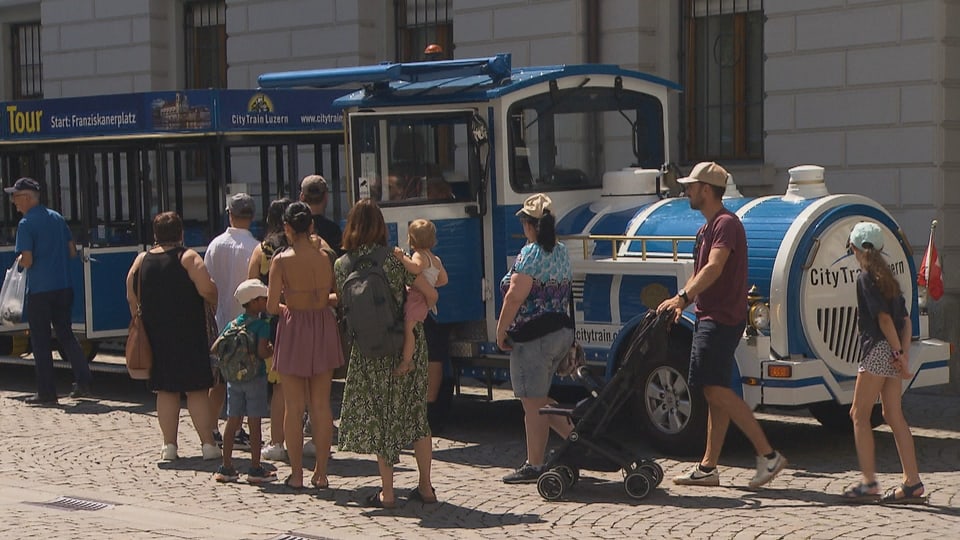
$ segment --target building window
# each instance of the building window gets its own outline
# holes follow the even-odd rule
[[[686,0],[682,3],[684,72],[683,134],[685,157],[688,161],[713,160],[762,160],[763,150],[763,0]]]
[[[187,89],[202,88],[225,88],[227,81],[225,0],[204,0],[185,3],[184,13],[185,65],[185,85]]]
[[[396,19],[396,62],[412,62],[426,60],[425,50],[428,45],[435,44],[441,46],[442,52],[429,59],[453,59],[453,25],[451,9],[452,0],[394,0]]]
[[[12,60],[13,100],[43,98],[42,85],[42,68],[40,38],[40,21],[11,25],[12,43]]]

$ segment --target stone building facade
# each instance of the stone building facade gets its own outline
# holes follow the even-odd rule
[[[954,297],[960,289],[960,237],[949,233],[960,225],[960,0],[468,0],[223,0],[227,88],[253,88],[262,72],[368,64],[399,59],[401,25],[422,20],[448,24],[449,56],[463,58],[512,52],[514,65],[600,62],[648,72],[682,83],[689,92],[674,96],[670,115],[681,120],[671,127],[672,159],[685,170],[700,158],[718,157],[732,171],[743,193],[753,195],[784,192],[788,168],[800,164],[823,164],[830,191],[862,193],[883,203],[901,224],[919,262],[927,242],[931,219],[941,223],[935,237],[943,260],[948,297],[932,307],[934,334],[958,342],[960,331],[944,322],[960,317]],[[11,29],[25,21],[39,22],[43,98],[177,89],[184,87],[184,12],[193,2],[182,0],[0,0],[1,98],[12,99]],[[747,133],[739,138],[746,152],[697,152],[690,135],[699,120],[690,105],[700,97],[692,71],[704,58],[731,66],[753,54],[758,65],[733,88],[749,100],[743,122],[724,126]],[[730,32],[750,34],[726,45]],[[711,31],[708,18],[726,19]],[[730,138],[719,120],[719,141]]]

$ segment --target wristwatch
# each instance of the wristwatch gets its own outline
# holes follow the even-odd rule
[[[681,298],[682,298],[685,303],[685,304],[689,304],[690,302],[688,295],[685,289],[683,288],[682,288],[678,290],[677,295]]]

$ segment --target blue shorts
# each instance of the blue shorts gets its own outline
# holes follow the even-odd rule
[[[745,328],[745,322],[734,326],[723,325],[712,320],[697,320],[692,343],[688,382],[690,386],[718,386],[731,387],[733,380],[735,353]]]
[[[268,400],[268,384],[266,376],[260,376],[251,381],[243,382],[227,382],[227,417],[249,417],[262,418],[269,417]]]
[[[555,373],[560,363],[569,352],[574,338],[574,330],[569,328],[561,329],[530,341],[513,343],[510,355],[510,376],[513,390],[516,397],[521,398],[540,398],[547,397]]]

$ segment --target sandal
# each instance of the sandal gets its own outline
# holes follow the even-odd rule
[[[322,482],[315,479],[311,479],[310,484],[314,489],[325,489],[329,488],[329,481],[327,480]]]
[[[917,484],[910,486],[902,484],[898,487],[889,489],[886,493],[879,501],[884,504],[924,504],[928,502],[928,497],[925,493],[923,482],[918,482]]]
[[[396,505],[396,501],[386,501],[381,498],[382,489],[378,489],[375,493],[365,499],[365,506],[375,508],[394,509]]]
[[[303,491],[307,488],[302,485],[298,486],[292,485],[291,481],[293,477],[291,475],[286,478],[283,485],[287,488],[298,492]]]
[[[877,502],[880,498],[878,483],[875,481],[868,483],[861,482],[855,485],[852,485],[843,492],[842,496],[845,501],[852,502]]]
[[[432,486],[430,489],[433,496],[423,496],[418,487],[410,490],[410,491],[407,497],[408,501],[419,502],[425,504],[433,504],[438,502],[436,495],[436,490]]]

